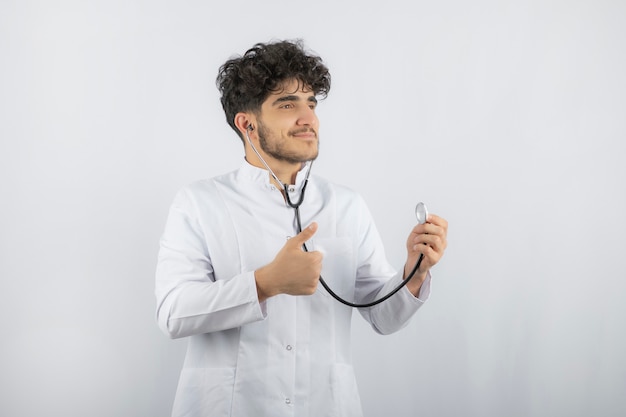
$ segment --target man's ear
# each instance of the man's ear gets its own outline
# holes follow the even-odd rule
[[[241,112],[235,115],[234,121],[235,125],[240,132],[243,138],[244,134],[245,136],[246,131],[250,132],[255,129],[253,117],[249,113]]]

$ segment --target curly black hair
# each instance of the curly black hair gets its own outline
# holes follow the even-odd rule
[[[306,51],[301,40],[294,41],[276,41],[268,43],[258,43],[250,49],[242,56],[233,57],[220,67],[216,81],[217,86],[221,94],[221,101],[228,124],[235,130],[243,141],[243,136],[235,125],[234,119],[236,114],[240,112],[259,112],[262,104],[270,94],[279,91],[284,81],[295,79],[308,88],[317,96],[324,99],[329,92],[331,80],[329,71],[323,63],[321,58]]]

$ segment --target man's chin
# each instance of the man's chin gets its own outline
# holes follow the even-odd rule
[[[316,151],[316,152],[305,159],[304,158],[303,162],[307,162],[316,160],[319,154],[319,151]]]

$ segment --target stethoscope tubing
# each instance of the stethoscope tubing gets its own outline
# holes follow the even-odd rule
[[[339,302],[347,306],[355,308],[368,308],[379,304],[387,300],[403,288],[414,276],[421,265],[424,257],[423,253],[419,256],[418,260],[409,274],[403,281],[387,294],[380,298],[368,303],[354,303],[344,299],[333,291],[325,281],[321,275],[319,277],[319,282],[332,297]],[[287,197],[287,202],[295,211],[298,232],[299,234],[302,230],[299,209],[300,204],[292,204],[286,186],[285,189],[285,194]],[[303,249],[305,252],[309,252],[305,242],[303,245]],[[303,193],[306,186],[306,181],[302,189],[301,193]]]
[[[344,299],[333,291],[320,274],[319,278],[319,282],[332,297],[339,302],[347,306],[355,308],[368,308],[379,304],[385,301],[402,289],[414,276],[421,265],[424,257],[423,252],[419,257],[415,265],[407,277],[397,286],[387,294],[380,298],[371,302],[365,303],[354,303]],[[276,181],[283,186],[285,199],[288,205],[294,209],[297,225],[297,232],[301,234],[302,228],[299,208],[303,202],[313,161],[309,161],[309,166],[301,189],[299,198],[297,202],[293,203],[290,196],[287,184],[282,183],[267,164],[251,141],[248,131],[250,129],[246,129],[245,133],[251,147],[258,157],[262,162]],[[309,252],[305,242],[303,244],[303,251]]]

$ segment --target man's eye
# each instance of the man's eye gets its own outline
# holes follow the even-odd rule
[[[293,108],[293,105],[289,103],[285,103],[287,104],[282,104],[284,105],[280,107],[282,108],[287,109],[289,109]]]

